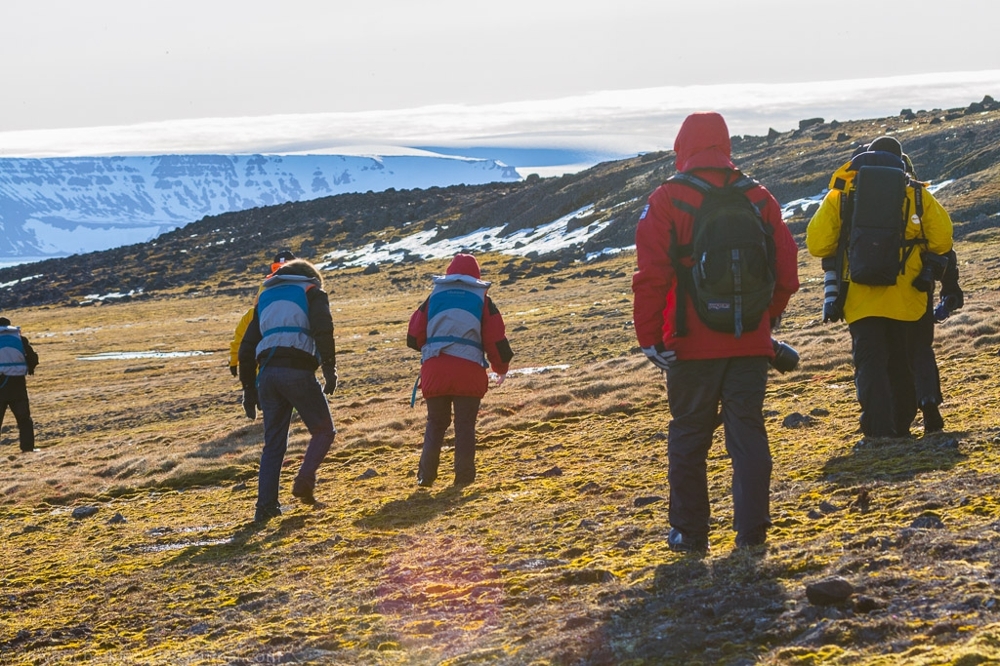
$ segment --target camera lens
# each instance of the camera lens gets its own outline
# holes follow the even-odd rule
[[[772,346],[775,354],[771,364],[778,371],[783,373],[795,370],[799,362],[799,355],[797,351],[789,345],[772,339]]]

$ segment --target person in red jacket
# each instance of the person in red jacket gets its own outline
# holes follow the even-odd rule
[[[475,481],[476,422],[480,404],[488,389],[487,365],[498,375],[497,386],[503,384],[513,353],[506,338],[503,317],[487,293],[490,283],[482,281],[478,262],[472,254],[457,254],[450,263],[445,276],[434,276],[432,293],[410,317],[406,346],[421,352],[420,386],[427,405],[427,421],[418,472],[418,486],[430,487],[437,477],[442,443],[454,409],[455,433],[454,462],[454,485],[464,485]]]
[[[703,322],[686,290],[678,291],[678,282],[693,263],[678,251],[692,243],[694,214],[704,197],[697,189],[670,179],[652,193],[638,223],[636,234],[637,272],[633,275],[634,325],[640,347],[652,363],[665,373],[671,417],[668,430],[669,531],[668,548],[683,551],[707,550],[710,510],[707,483],[706,461],[715,428],[722,422],[727,450],[733,462],[734,525],[737,548],[763,545],[769,525],[769,489],[772,464],[763,414],[763,405],[769,361],[774,357],[771,334],[791,296],[798,288],[797,247],[784,222],[777,201],[761,184],[753,182],[745,192],[774,236],[775,284],[770,305],[755,330],[743,330],[739,336],[711,329]],[[716,187],[732,184],[744,177],[731,160],[731,144],[725,120],[718,113],[695,113],[685,119],[674,143],[677,171],[698,177]],[[686,325],[678,328],[678,310]]]

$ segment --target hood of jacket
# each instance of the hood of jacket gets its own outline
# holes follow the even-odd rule
[[[711,168],[732,169],[736,168],[731,159],[731,142],[727,126],[722,116],[715,112],[704,112],[689,115],[684,121],[675,139],[674,145],[676,169],[680,172],[701,168]]]
[[[455,256],[446,270],[446,275],[454,275],[459,274],[469,276],[479,280],[481,277],[480,267],[475,255],[460,253]]]
[[[317,278],[300,275],[279,273],[266,278],[263,284],[264,289],[270,287],[283,283],[287,283],[310,284],[318,288],[322,288],[320,280]]]

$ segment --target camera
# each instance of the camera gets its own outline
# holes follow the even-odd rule
[[[948,265],[948,257],[924,251],[921,255],[923,265],[918,275],[912,280],[912,285],[915,289],[927,293],[933,292],[934,282],[941,279]]]
[[[832,257],[822,259],[822,267],[824,271],[824,292],[823,315],[823,322],[837,322],[843,318],[842,308],[838,302],[839,296],[839,279],[836,268],[836,260]]]
[[[774,353],[774,357],[770,362],[771,366],[782,373],[789,372],[797,368],[799,361],[799,354],[794,348],[787,344],[776,340],[772,338],[772,346]]]

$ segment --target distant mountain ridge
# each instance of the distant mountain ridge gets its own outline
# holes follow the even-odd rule
[[[633,246],[637,220],[649,194],[676,170],[673,152],[661,152],[601,163],[585,171],[555,178],[529,177],[519,181],[345,194],[208,216],[143,243],[0,269],[0,309],[47,304],[85,304],[110,294],[150,297],[156,294],[219,291],[254,294],[261,272],[277,248],[289,248],[327,270],[364,271],[373,263],[421,262],[463,249],[512,255],[500,272],[509,280]],[[1000,105],[990,98],[965,108],[913,112],[904,108],[898,117],[841,122],[807,119],[794,131],[732,137],[733,159],[744,172],[765,184],[783,207],[786,223],[799,240],[835,169],[848,160],[854,149],[884,133],[898,136],[915,164],[918,178],[931,182],[934,194],[953,218],[956,238],[972,238],[1000,227]]]
[[[62,255],[94,251],[145,241],[206,216],[353,192],[377,191],[521,180],[515,169],[493,160],[428,154],[378,157],[334,155],[170,155],[146,157],[0,158],[0,257]]]

